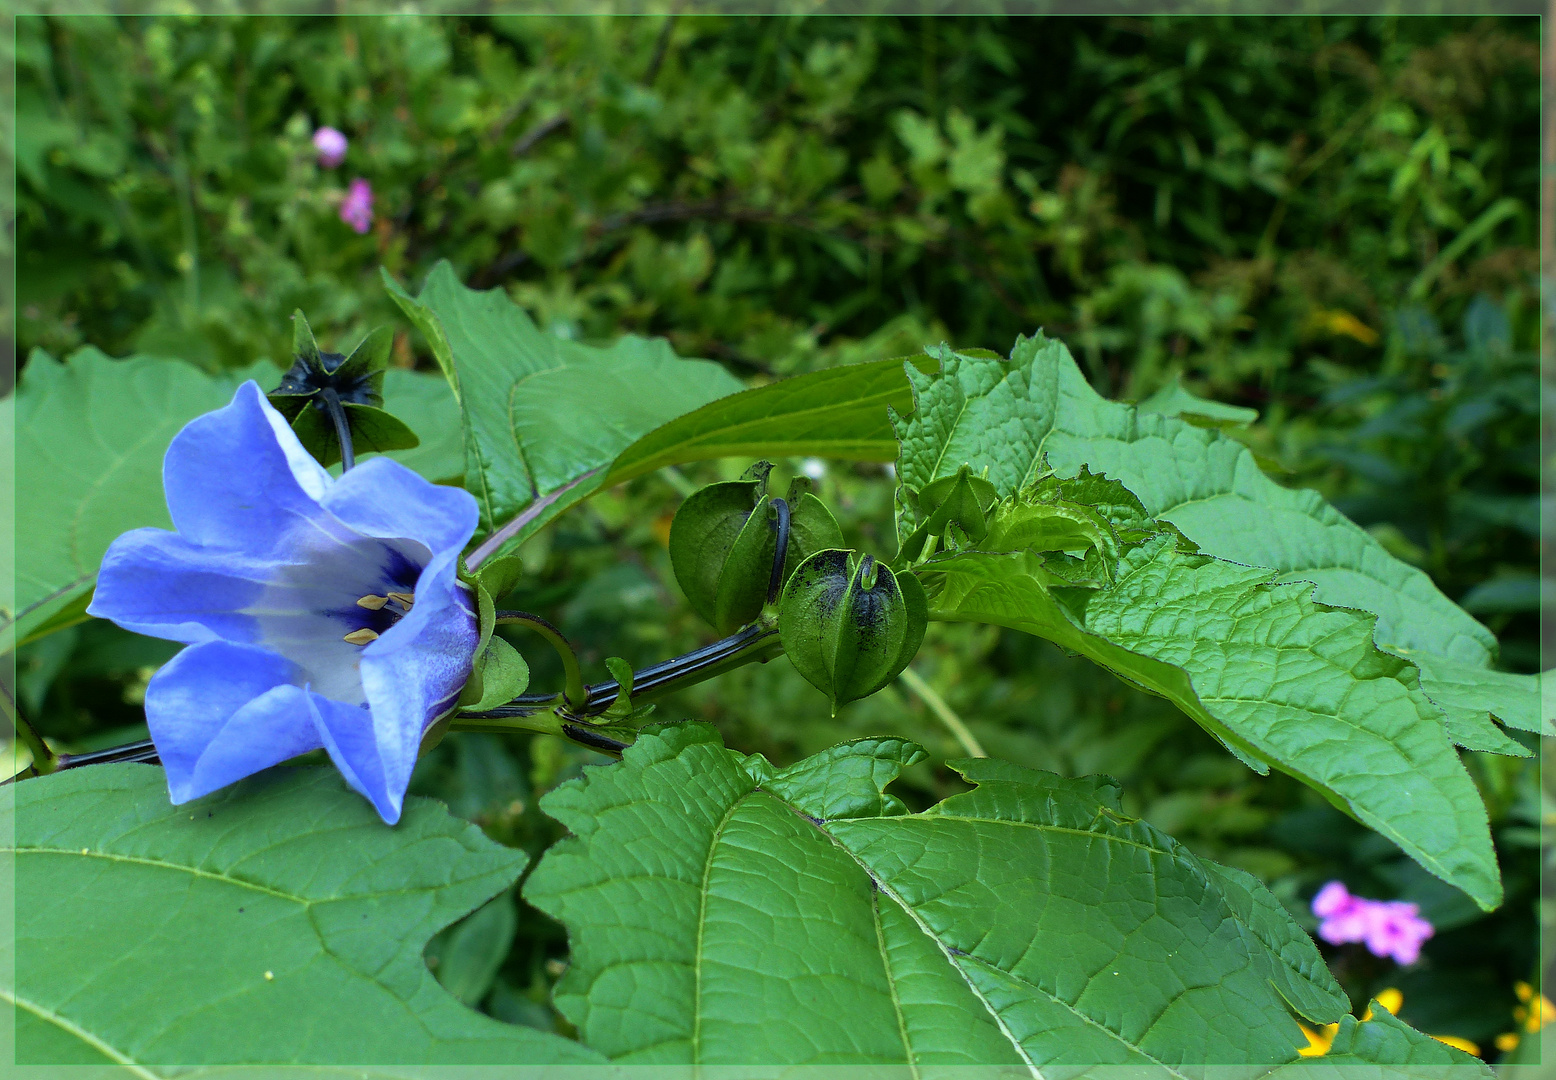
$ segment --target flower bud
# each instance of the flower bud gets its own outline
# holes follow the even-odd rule
[[[679,509],[670,527],[669,548],[674,573],[694,610],[726,635],[757,618],[765,604],[776,598],[794,568],[810,554],[842,545],[841,529],[823,503],[807,490],[808,482],[798,478],[791,486],[788,499],[773,499],[766,493],[770,463],[760,462],[740,480],[711,485],[691,495]]]
[[[994,485],[982,477],[973,476],[969,466],[964,464],[955,475],[942,477],[927,484],[915,497],[922,523],[902,545],[902,553],[913,558],[922,558],[929,538],[942,538],[959,543],[966,541],[977,543],[988,534],[988,514],[999,497]]]
[[[927,622],[927,602],[922,586],[911,572],[897,575],[869,555],[827,549],[809,557],[797,568],[784,590],[779,612],[780,638],[798,673],[832,698],[834,716],[841,705],[880,690],[908,665],[922,642]]]

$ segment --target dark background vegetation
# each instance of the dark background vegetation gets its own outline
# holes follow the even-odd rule
[[[715,358],[750,380],[907,353],[940,341],[1002,350],[1039,325],[1067,342],[1100,391],[1136,400],[1178,375],[1194,391],[1261,411],[1245,438],[1282,482],[1316,487],[1500,634],[1508,670],[1536,670],[1539,23],[1518,18],[1046,19],[389,18],[23,18],[18,20],[18,329],[21,351],[152,353],[215,369],[286,356],[293,308],[304,308],[325,347],[349,347],[375,324],[397,322],[396,362],[429,365],[377,282],[380,264],[412,286],[441,257],[474,286],[503,288],[556,334],[601,341],[625,331],[666,335],[682,354]],[[1334,876],[1365,896],[1416,899],[1439,928],[1419,964],[1403,970],[1352,945],[1325,952],[1354,999],[1397,985],[1416,1027],[1476,1040],[1491,1060],[1495,1036],[1514,1029],[1515,981],[1534,980],[1540,791],[1531,762],[1467,754],[1490,809],[1508,903],[1488,917],[1292,780],[1255,777],[1175,709],[1040,641],[990,628],[935,625],[915,665],[994,755],[1066,773],[1107,772],[1123,782],[1129,807],[1205,854],[1259,874],[1311,927],[1305,899]],[[595,679],[607,654],[647,663],[711,638],[680,600],[664,548],[670,517],[687,490],[745,467],[736,461],[650,476],[579,507],[523,551],[532,575],[515,600],[558,621],[584,649]],[[901,683],[831,719],[823,699],[779,660],[682,693],[660,715],[714,719],[731,745],[785,762],[849,736],[896,731],[924,742],[934,758],[905,777],[903,795],[920,806],[959,787],[943,764],[960,746]],[[98,623],[44,638],[18,657],[21,704],[59,744],[82,748],[132,737],[145,680],[170,649]],[[425,760],[414,784],[505,841],[539,852],[556,834],[534,799],[594,757],[550,741],[460,735]],[[494,1016],[552,1027],[547,993],[567,949],[561,929],[526,907],[496,983],[471,993]],[[891,555],[890,482],[881,467],[829,462],[819,487],[857,545]],[[343,188],[359,175],[377,192],[375,227],[358,237],[336,217]],[[308,140],[325,123],[352,139],[345,165],[321,171]],[[517,637],[544,686],[557,675],[536,642]]]

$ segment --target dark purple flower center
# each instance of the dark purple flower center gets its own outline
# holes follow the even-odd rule
[[[383,635],[408,612],[417,582],[423,569],[394,548],[385,548],[385,561],[378,576],[380,584],[378,591],[359,598],[354,597],[340,607],[323,613],[343,626],[342,634],[363,630],[370,630],[376,635]],[[377,599],[385,600],[383,604],[375,606]]]

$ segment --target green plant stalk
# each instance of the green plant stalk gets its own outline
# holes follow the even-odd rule
[[[899,679],[922,700],[929,709],[944,725],[970,757],[987,758],[988,754],[958,715],[928,683],[910,667],[906,667],[899,674]]]
[[[529,733],[565,737],[564,720],[553,711],[544,711],[525,716],[508,716],[496,717],[456,715],[450,722],[448,731],[455,732]]]
[[[564,667],[566,687],[561,697],[563,705],[573,709],[583,708],[588,699],[588,690],[582,679],[581,669],[575,652],[568,641],[556,627],[541,617],[526,612],[512,611],[498,611],[495,620],[496,624],[522,625],[534,631],[547,640],[557,652]]]
[[[44,775],[55,771],[59,760],[43,739],[22,715],[17,707],[8,687],[0,687],[0,708],[8,713],[19,739],[29,750],[32,760],[27,770],[35,775]]]
[[[765,662],[783,652],[776,627],[765,618],[724,639],[681,656],[646,667],[635,673],[632,692],[633,702],[647,702],[701,682],[748,663]],[[553,720],[542,715],[552,713],[557,726],[569,721],[584,721],[603,713],[614,703],[621,689],[615,680],[579,687],[578,707],[569,706],[566,694],[523,696],[493,710],[457,714],[450,730],[466,730],[465,724],[479,724],[470,730],[511,730],[561,734],[560,730],[536,725],[551,725]],[[510,727],[503,726],[509,721],[516,722]]]

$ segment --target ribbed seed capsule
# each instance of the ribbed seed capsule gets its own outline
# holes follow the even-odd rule
[[[670,528],[669,549],[674,572],[693,609],[725,635],[754,620],[806,555],[842,544],[841,532],[827,508],[807,490],[808,482],[795,481],[786,500],[772,498],[766,493],[770,463],[761,462],[741,480],[711,485],[693,494],[680,506]]]
[[[895,575],[871,556],[840,550],[825,550],[808,557],[795,571],[785,587],[779,610],[779,631],[786,652],[799,673],[832,699],[834,716],[841,705],[879,691],[907,666],[921,645],[927,623],[927,603],[922,586],[910,572]]]

